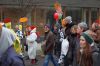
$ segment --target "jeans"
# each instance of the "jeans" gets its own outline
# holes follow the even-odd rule
[[[59,66],[57,62],[54,58],[52,54],[50,53],[46,55],[45,58],[43,66],[48,66],[49,60],[51,60],[54,65],[55,66]]]

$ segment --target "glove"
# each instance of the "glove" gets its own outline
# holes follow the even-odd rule
[[[63,40],[63,38],[60,38],[60,42],[64,41]]]
[[[59,59],[58,62],[59,64],[63,63],[65,55],[62,54]]]

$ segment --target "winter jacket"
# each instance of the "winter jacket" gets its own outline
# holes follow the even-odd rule
[[[99,42],[98,44],[96,43],[95,42],[94,46],[91,46],[92,50],[92,54],[93,62],[93,66],[100,66],[100,54],[99,50],[100,52],[99,47]]]
[[[77,61],[76,63],[77,59],[77,34],[75,33],[76,34],[72,33],[71,32],[71,36],[70,34],[68,39],[69,41],[69,43],[71,48],[70,49],[72,52],[72,56],[71,65],[76,66],[77,66]]]
[[[45,50],[45,54],[52,53],[54,48],[55,40],[55,35],[50,31],[49,31],[46,36],[46,41],[45,48],[44,52]]]

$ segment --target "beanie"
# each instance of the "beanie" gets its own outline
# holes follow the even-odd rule
[[[71,16],[67,16],[65,19],[65,22],[66,20],[69,24],[72,23],[72,17]]]
[[[87,43],[92,44],[94,41],[92,37],[88,34],[85,32],[84,32],[80,35],[84,37],[87,42]]]
[[[44,26],[50,29],[50,24],[47,24]]]
[[[82,22],[77,25],[79,26],[85,30],[88,28],[86,22]]]

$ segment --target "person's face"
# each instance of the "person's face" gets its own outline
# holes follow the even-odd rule
[[[83,31],[83,30],[79,25],[77,28],[77,34],[81,34]]]
[[[80,47],[83,48],[86,46],[86,41],[84,37],[82,35],[80,38]]]
[[[57,30],[57,28],[58,27],[54,26],[54,30]]]
[[[28,27],[28,31],[31,31],[31,27]]]
[[[95,23],[93,23],[92,26],[92,30],[95,30]]]
[[[97,30],[96,35],[97,33],[97,38],[96,36],[97,41],[100,41],[100,30]]]
[[[44,28],[45,33],[46,31],[47,33],[50,29],[46,26]]]
[[[94,32],[92,31],[89,32],[89,33],[93,39],[93,40],[97,40],[98,35]]]
[[[14,28],[17,30],[20,28],[17,26]]]
[[[26,29],[26,35],[29,35],[30,33],[30,29],[29,31],[30,27],[29,27],[27,28]]]

